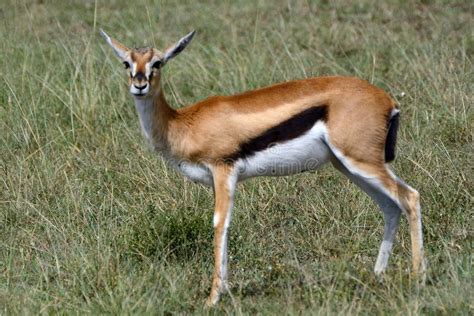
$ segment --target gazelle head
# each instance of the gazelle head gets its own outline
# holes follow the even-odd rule
[[[115,53],[122,62],[129,76],[129,87],[130,91],[135,97],[140,98],[152,95],[159,90],[160,84],[160,76],[161,68],[171,59],[178,55],[189,44],[195,33],[194,30],[179,40],[178,42],[162,52],[154,48],[138,48],[130,49],[124,45],[108,36],[103,30],[100,30],[101,35],[105,38],[106,42],[111,46]]]

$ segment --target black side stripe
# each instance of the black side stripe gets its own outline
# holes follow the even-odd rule
[[[260,151],[264,150],[278,143],[280,143],[294,139],[302,135],[311,129],[317,121],[321,120],[326,121],[327,117],[327,106],[319,106],[304,110],[303,112],[297,114],[285,121],[271,128],[260,135],[240,145],[238,151],[226,158],[229,160],[234,161],[243,158],[249,157]]]

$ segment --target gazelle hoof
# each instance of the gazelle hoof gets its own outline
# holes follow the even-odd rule
[[[378,283],[380,283],[380,284],[384,283],[385,279],[386,279],[386,275],[385,270],[381,271],[375,271],[375,277]]]
[[[216,305],[219,300],[219,296],[218,294],[214,295],[211,294],[206,301],[206,306],[210,308],[210,307],[214,307]]]

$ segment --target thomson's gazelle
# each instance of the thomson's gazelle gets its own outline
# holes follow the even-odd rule
[[[424,275],[425,266],[423,250],[422,226],[418,192],[405,183],[392,172],[387,164],[394,159],[394,151],[399,118],[399,112],[394,101],[382,90],[361,79],[346,77],[322,77],[286,82],[232,96],[215,96],[178,110],[172,109],[167,103],[160,81],[162,67],[184,49],[195,35],[193,31],[163,52],[150,48],[129,49],[101,31],[102,35],[126,67],[130,91],[133,96],[144,135],[154,149],[162,153],[165,158],[189,179],[214,187],[215,207],[213,221],[215,232],[214,250],[215,254],[215,268],[208,304],[212,305],[218,301],[220,292],[226,288],[227,272],[227,233],[231,218],[234,193],[238,182],[251,177],[266,175],[271,176],[287,175],[317,168],[329,161],[363,190],[379,205],[384,215],[384,235],[375,265],[375,272],[378,276],[385,271],[402,211],[406,213],[410,225],[413,272]]]

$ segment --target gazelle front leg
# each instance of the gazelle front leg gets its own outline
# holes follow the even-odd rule
[[[233,199],[237,181],[237,176],[233,167],[226,164],[219,164],[213,168],[214,191],[215,197],[215,209],[213,221],[214,227],[214,248],[215,264],[211,292],[207,302],[208,307],[218,303],[220,293],[227,285],[227,232],[230,222],[233,203]]]

